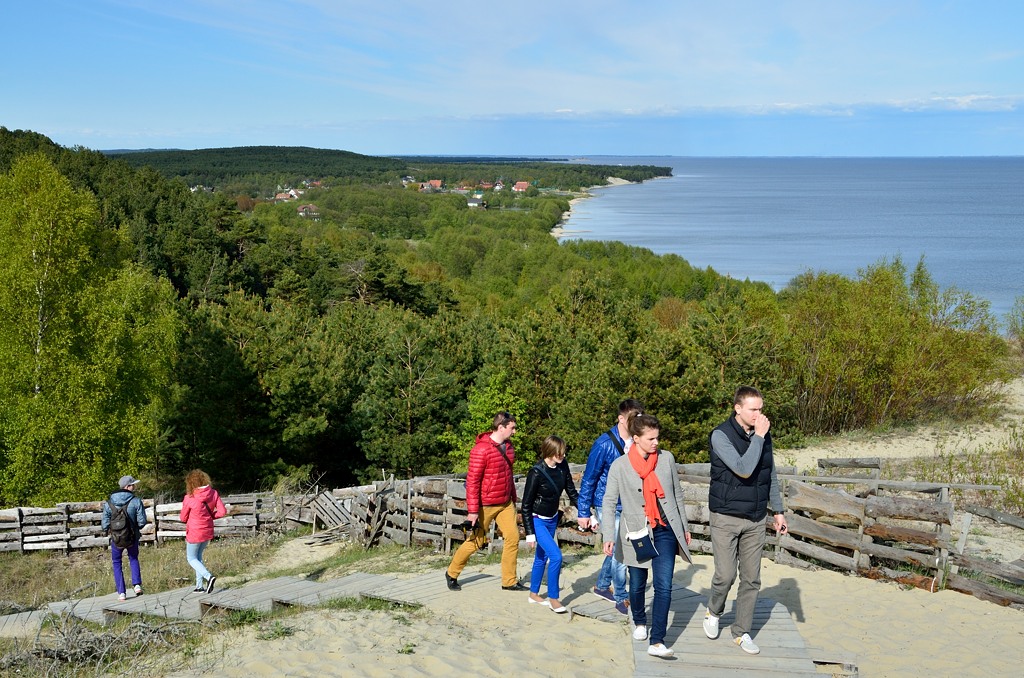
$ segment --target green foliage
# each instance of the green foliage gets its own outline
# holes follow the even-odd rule
[[[908,280],[901,260],[868,267],[856,281],[830,274],[807,274],[799,278],[781,295],[797,347],[791,369],[797,380],[797,423],[802,431],[826,433],[938,416],[963,416],[977,411],[993,399],[988,385],[1007,376],[1001,359],[1006,353],[1005,343],[1000,340],[986,304],[955,290],[940,293],[921,262]]]
[[[498,412],[507,411],[516,419],[516,435],[512,442],[517,449],[515,468],[517,472],[524,472],[534,463],[534,457],[524,453],[523,440],[530,437],[530,423],[526,416],[526,405],[510,385],[507,373],[500,369],[488,377],[481,386],[471,389],[467,401],[467,415],[454,430],[450,429],[439,435],[439,441],[447,446],[450,466],[456,473],[465,473],[468,468],[469,453],[478,435],[492,430],[494,417]]]
[[[98,228],[98,216],[92,195],[74,189],[42,155],[29,155],[15,161],[11,174],[0,179],[0,295],[0,310],[6,319],[0,330],[0,453],[4,461],[0,479],[0,501],[62,501],[92,498],[109,490],[119,475],[151,468],[158,443],[181,325],[172,289],[131,264],[115,265],[117,242]]]
[[[1005,345],[985,304],[956,290],[939,290],[921,263],[909,275],[899,261],[872,266],[857,278],[807,273],[778,295],[764,284],[727,280],[711,269],[695,270],[684,259],[618,243],[557,241],[549,235],[568,208],[569,190],[603,183],[609,175],[637,181],[668,173],[667,168],[598,166],[505,159],[384,159],[311,149],[222,149],[151,156],[168,163],[156,171],[143,153],[114,160],[94,151],[61,148],[38,134],[0,130],[0,199],[0,483],[0,502],[97,497],[124,471],[152,479],[155,488],[179,492],[182,472],[201,466],[225,489],[253,489],[302,474],[331,483],[463,470],[476,434],[489,430],[494,413],[506,409],[517,415],[517,471],[527,470],[544,436],[555,433],[568,441],[570,461],[583,462],[592,440],[608,427],[621,398],[638,397],[662,421],[662,444],[682,461],[706,460],[707,433],[729,413],[732,391],[741,383],[761,387],[777,440],[794,445],[805,434],[979,412],[994,399],[993,385],[1008,377]],[[190,162],[196,183],[217,182],[254,195],[280,184],[337,173],[304,197],[319,206],[319,220],[300,217],[293,204],[235,200],[233,191],[193,192],[177,177]],[[400,189],[401,174],[469,188],[494,180],[531,182],[531,191],[488,191],[489,209],[468,209],[465,195]],[[1010,339],[1020,342],[1022,310],[1008,318]]]
[[[1007,316],[1007,335],[1010,342],[1019,357],[1024,357],[1024,296],[1018,296],[1015,300],[1014,304],[1010,312]]]
[[[250,147],[220,148],[185,151],[181,150],[138,151],[110,154],[136,167],[150,166],[167,177],[180,177],[188,185],[215,186],[223,188],[229,182],[257,187],[253,195],[266,192],[278,184],[297,186],[304,180],[328,177],[354,177],[376,180],[385,177],[397,177],[404,168],[404,163],[393,159],[372,157],[345,151],[299,147],[254,146]]]

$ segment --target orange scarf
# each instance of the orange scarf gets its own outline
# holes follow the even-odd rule
[[[665,524],[661,517],[661,513],[658,507],[657,499],[665,497],[664,489],[654,471],[658,460],[658,454],[656,449],[645,460],[634,443],[627,455],[633,468],[642,480],[642,494],[644,502],[644,509],[648,523],[652,527]]]

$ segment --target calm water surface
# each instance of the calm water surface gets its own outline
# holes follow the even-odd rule
[[[565,226],[570,238],[616,240],[662,253],[676,253],[698,268],[710,267],[735,278],[761,280],[780,290],[795,276],[808,270],[827,271],[854,277],[864,267],[899,256],[911,271],[922,256],[931,275],[942,288],[954,286],[990,301],[995,315],[1004,316],[1024,289],[1024,158],[708,158],[591,156],[586,161],[604,164],[648,164],[673,167],[673,178],[594,190],[594,198],[576,204]]]

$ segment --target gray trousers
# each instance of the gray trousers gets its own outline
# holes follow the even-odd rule
[[[734,622],[730,628],[734,639],[750,632],[756,603],[761,584],[760,577],[761,558],[766,539],[765,521],[752,521],[742,518],[712,512],[710,516],[711,538],[715,569],[712,581],[712,590],[708,603],[708,609],[712,615],[719,617],[723,614],[727,595],[735,580],[738,571],[740,580],[737,593]]]

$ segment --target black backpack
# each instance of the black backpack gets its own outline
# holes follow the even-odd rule
[[[137,528],[134,522],[128,514],[127,510],[128,504],[119,507],[114,505],[108,497],[107,503],[111,511],[111,515],[108,532],[113,544],[119,548],[127,548],[133,545],[137,538]]]

